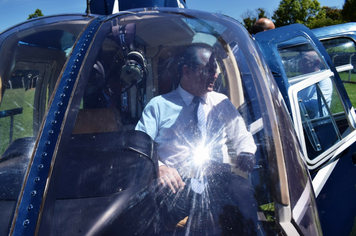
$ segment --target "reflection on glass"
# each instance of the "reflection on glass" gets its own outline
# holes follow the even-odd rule
[[[320,56],[315,50],[308,40],[303,37],[298,37],[291,40],[281,43],[277,45],[279,54],[282,60],[285,72],[286,72],[288,79],[294,79],[294,77],[303,75],[315,72],[326,69],[326,66]]]
[[[340,71],[339,74],[341,78],[344,83],[344,86],[352,103],[353,107],[356,107],[356,94],[354,93],[356,84],[356,69],[355,71],[356,61],[356,49],[355,42],[351,38],[341,37],[339,38],[335,38],[321,41],[326,49],[332,60],[333,64],[337,67],[339,67],[350,64],[354,67],[353,69],[346,71]]]
[[[313,159],[318,155],[340,141],[343,133],[347,131],[347,126],[344,125],[345,119],[345,113],[340,98],[337,93],[330,78],[327,78],[302,90],[298,93],[299,103],[304,131],[306,137],[309,159]]]
[[[328,108],[330,108],[332,97],[333,86],[332,82],[330,78],[322,80],[318,83],[308,87],[302,90],[298,93],[298,97],[300,101],[302,101],[305,107],[309,117],[311,119],[328,115]]]

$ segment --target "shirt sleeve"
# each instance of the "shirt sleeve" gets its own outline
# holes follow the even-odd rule
[[[158,121],[159,117],[155,104],[157,104],[153,101],[152,101],[147,104],[147,105],[142,113],[142,115],[140,119],[135,128],[135,130],[142,131],[146,133],[154,140],[156,139],[158,131]]]
[[[159,116],[156,108],[155,107],[155,103],[154,101],[147,104],[147,105],[142,113],[142,116],[137,124],[135,128],[135,130],[142,131],[148,134],[154,141],[157,136],[158,132],[158,120]],[[164,163],[159,160],[158,162],[159,166],[165,165]]]
[[[229,146],[236,152],[236,155],[238,155],[242,152],[245,152],[255,154],[256,150],[257,149],[252,135],[246,128],[246,127],[245,123],[241,115],[233,105],[229,105],[229,112],[226,113],[229,114],[228,118],[229,118],[227,127],[226,131],[228,139]]]

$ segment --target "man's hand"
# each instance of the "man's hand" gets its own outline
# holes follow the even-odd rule
[[[254,167],[256,161],[255,158],[254,154],[245,152],[241,152],[237,157],[236,162],[236,167],[241,169],[241,170],[245,172],[247,171],[250,173],[251,173]]]
[[[159,176],[158,182],[161,187],[169,187],[172,191],[174,193],[180,189],[183,189],[185,185],[186,184],[182,181],[181,177],[176,169],[167,167],[168,166],[163,165],[161,166],[159,166]]]

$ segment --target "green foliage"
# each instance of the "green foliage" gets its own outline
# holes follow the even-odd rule
[[[342,10],[335,7],[331,7],[323,6],[322,8],[326,13],[326,17],[331,19],[335,21],[341,21],[343,19],[342,14]]]
[[[329,18],[324,18],[320,19],[316,19],[308,24],[307,27],[311,29],[323,27],[333,25],[341,24],[344,22],[341,20],[333,20]]]
[[[345,0],[345,2],[343,6],[343,8],[341,12],[343,19],[347,22],[356,22],[356,0]]]
[[[311,29],[318,28],[326,26],[335,25],[344,23],[344,21],[341,12],[343,11],[342,10],[335,7],[331,7],[323,6],[321,10],[318,14],[316,18],[308,23],[306,26]]]
[[[36,9],[34,13],[29,15],[28,20],[30,19],[39,17],[44,16],[42,13],[43,12],[39,9]]]
[[[278,9],[274,13],[272,17],[276,26],[277,27],[297,23],[305,24],[306,25],[310,23],[318,17],[323,17],[317,14],[322,10],[320,4],[317,0],[281,0]],[[320,13],[323,14],[323,12]]]

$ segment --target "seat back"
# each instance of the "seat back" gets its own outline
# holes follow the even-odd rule
[[[58,153],[59,162],[60,166],[54,171],[52,179],[53,184],[49,192],[40,232],[41,235],[77,235],[79,231],[90,235],[108,235],[121,232],[125,235],[131,235],[135,234],[142,235],[150,233],[153,226],[149,224],[142,228],[141,224],[142,220],[152,223],[156,213],[155,195],[151,188],[157,176],[158,164],[152,139],[146,134],[139,131],[128,131],[124,132],[113,132],[90,134],[73,134],[65,149]]]

